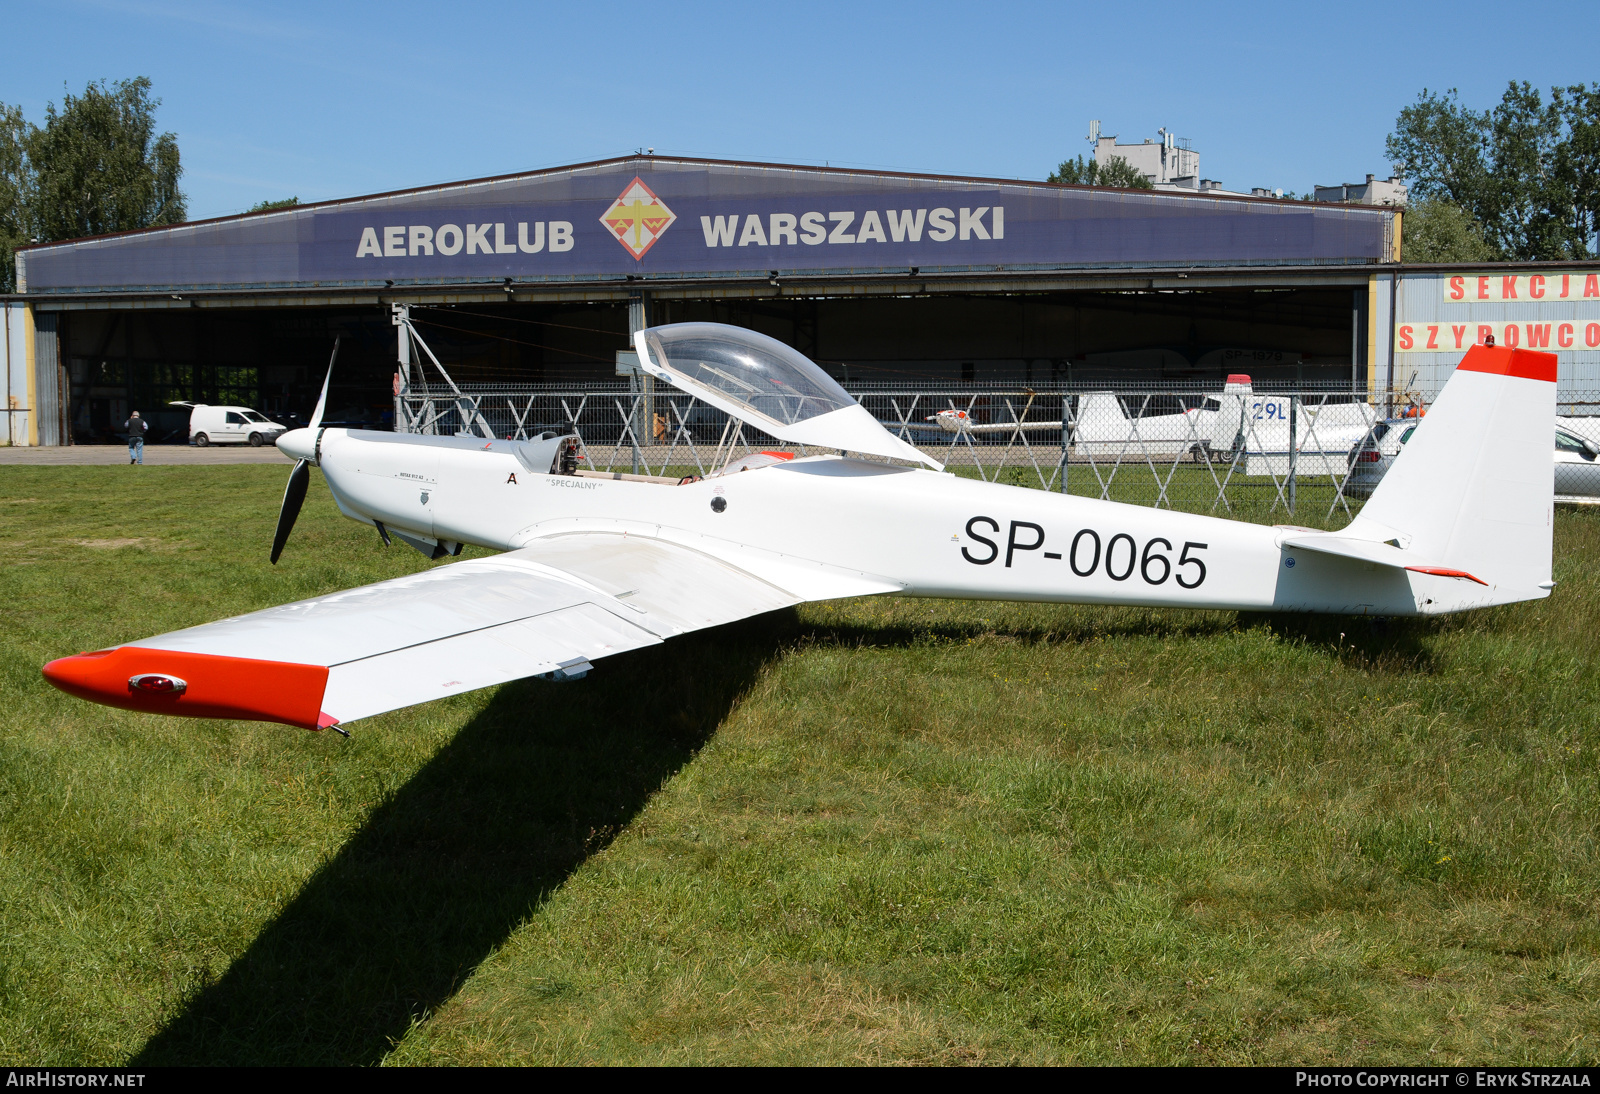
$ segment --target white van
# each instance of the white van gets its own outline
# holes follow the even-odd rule
[[[253,409],[237,406],[217,406],[175,400],[167,405],[192,408],[189,430],[189,444],[205,447],[215,444],[248,444],[255,447],[274,443],[279,435],[287,431],[286,426],[273,422]]]

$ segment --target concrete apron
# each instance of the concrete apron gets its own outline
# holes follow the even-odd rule
[[[0,446],[0,466],[128,465],[130,452],[125,444],[111,445],[38,446]],[[200,448],[183,445],[145,445],[144,466],[167,466],[269,463],[288,464],[294,462],[270,445],[256,448],[237,446]]]

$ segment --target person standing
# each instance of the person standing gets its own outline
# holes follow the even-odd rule
[[[148,424],[135,409],[124,426],[127,432],[130,465],[138,464],[142,465],[143,461],[144,437],[148,430]]]

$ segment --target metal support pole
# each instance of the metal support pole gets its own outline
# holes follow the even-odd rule
[[[73,442],[71,432],[70,387],[70,378],[67,365],[61,362],[59,353],[61,334],[58,325],[57,340],[58,363],[57,367],[59,396],[60,442],[62,446],[71,446]]]
[[[477,425],[484,438],[492,440],[496,437],[479,409],[478,405],[463,394],[448,372],[407,317],[402,324],[404,330],[415,343],[423,351],[450,388],[454,396],[453,406],[463,426]],[[420,357],[417,362],[419,374],[423,367]],[[429,403],[431,408],[432,400],[430,396]]]
[[[6,441],[7,446],[15,444],[13,433],[15,420],[13,411],[15,404],[12,392],[11,327],[11,304],[0,304],[4,314],[5,359],[6,379],[6,408],[7,412]]]
[[[627,422],[631,451],[631,473],[640,474],[640,447],[638,439],[638,425],[641,385],[639,376],[636,372],[630,374],[628,380],[630,399],[629,404],[630,408]]]
[[[394,427],[397,432],[410,432],[406,411],[406,397],[409,393],[410,383],[411,346],[408,325],[409,309],[398,305],[391,305],[391,320],[397,330],[397,365],[394,386]]]
[[[391,321],[397,331],[397,363],[394,387],[394,429],[398,432],[412,432],[412,421],[407,412],[407,399],[412,385],[412,352],[409,310],[408,305],[390,304]],[[430,399],[428,409],[430,419],[432,407]]]
[[[630,376],[629,384],[634,406],[632,428],[629,433],[632,444],[632,473],[639,474],[641,462],[640,441],[641,429],[652,425],[652,386],[649,378],[636,373]],[[649,297],[643,290],[634,290],[630,292],[628,311],[629,339],[631,344],[633,334],[648,327]]]
[[[1387,370],[1389,386],[1392,391],[1394,384],[1397,320],[1396,314],[1397,302],[1398,278],[1397,273],[1390,273],[1390,294],[1388,316],[1390,331],[1390,338],[1387,357]]]
[[[1298,391],[1290,395],[1289,404],[1289,447],[1287,493],[1288,509],[1291,515],[1295,512],[1296,500],[1298,444],[1298,418],[1301,402],[1301,397]]]
[[[1361,312],[1360,303],[1363,294],[1363,290],[1354,290],[1352,294],[1351,359],[1351,389],[1353,393],[1360,391],[1359,372],[1359,341]]]
[[[1064,494],[1068,493],[1069,448],[1070,435],[1069,430],[1069,404],[1070,396],[1064,394],[1062,398],[1061,423],[1061,454],[1060,461],[1059,492]]]

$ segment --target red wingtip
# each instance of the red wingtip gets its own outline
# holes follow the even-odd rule
[[[325,728],[321,706],[328,676],[327,667],[128,646],[56,659],[42,668],[43,675],[55,687],[79,698],[123,709],[180,716],[272,721],[310,729]],[[150,690],[134,686],[133,678],[148,675],[182,680],[180,689]]]
[[[1511,376],[1554,383],[1557,379],[1557,354],[1499,346],[1475,345],[1469,349],[1458,366],[1460,370]]]

